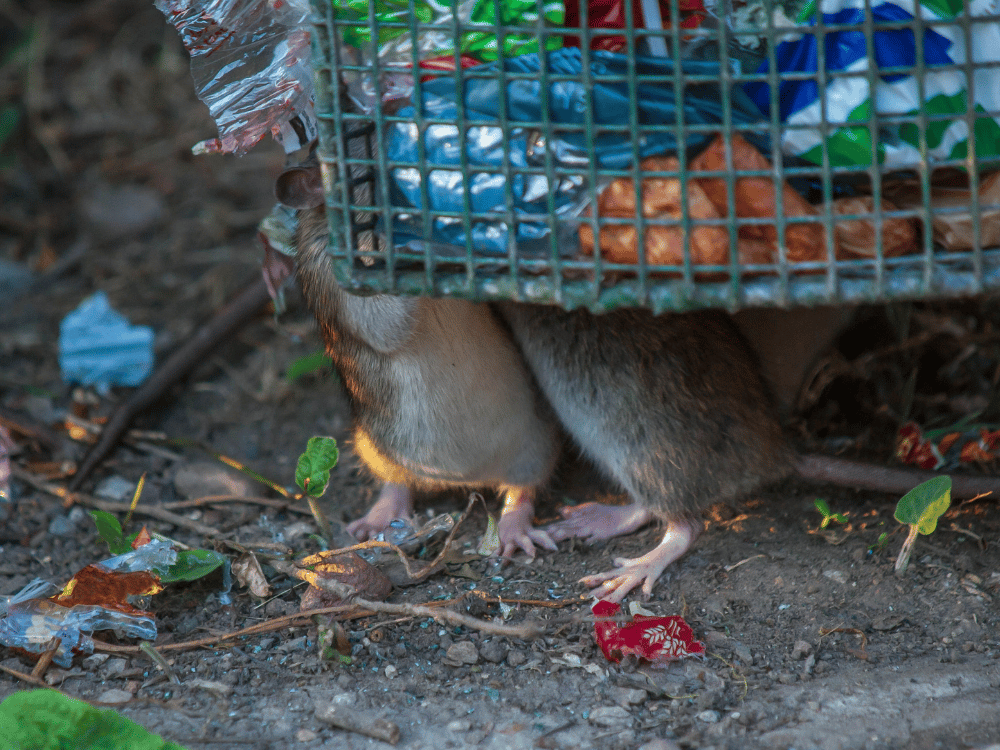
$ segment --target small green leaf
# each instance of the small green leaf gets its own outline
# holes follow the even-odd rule
[[[488,515],[487,528],[481,541],[477,549],[477,554],[485,557],[495,555],[499,552],[501,546],[498,531],[497,523],[492,515]]]
[[[285,377],[288,382],[292,382],[303,376],[324,370],[328,370],[332,368],[332,359],[322,351],[318,351],[297,359],[290,363],[286,371]]]
[[[894,516],[898,522],[916,527],[920,534],[929,535],[936,529],[937,519],[950,507],[951,478],[947,476],[939,476],[917,486],[901,498],[897,505]]]
[[[114,555],[119,555],[132,551],[129,541],[125,539],[121,525],[118,520],[113,514],[103,511],[96,510],[91,512],[100,536],[108,545],[110,552]]]
[[[825,500],[817,497],[814,501],[814,505],[816,508],[825,518],[831,515],[829,507]]]
[[[300,457],[296,468],[295,479],[296,483],[304,492],[313,497],[321,497],[326,490],[330,477],[330,471],[337,463],[339,455],[335,439],[328,437],[314,437],[309,439],[306,450]]]
[[[14,692],[0,704],[0,747],[39,750],[60,750],[67,747],[76,750],[106,750],[110,748],[127,748],[131,750],[184,750],[181,746],[164,740],[113,710],[101,710],[52,690]]]
[[[192,581],[202,578],[218,568],[226,562],[226,556],[214,551],[201,549],[179,550],[177,560],[164,577],[160,578],[162,583],[171,583],[183,581]]]

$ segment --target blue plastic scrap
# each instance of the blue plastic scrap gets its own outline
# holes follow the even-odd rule
[[[83,302],[60,323],[59,359],[64,381],[95,387],[100,393],[106,393],[111,386],[137,386],[147,378],[153,367],[153,330],[147,326],[132,326],[124,316],[112,309],[104,292],[97,292]]]
[[[737,126],[762,120],[760,111],[741,90],[720,91],[718,62],[694,60],[681,61],[681,73],[696,80],[685,83],[679,104],[674,85],[674,61],[656,57],[635,57],[634,64],[639,81],[633,106],[626,77],[632,64],[626,55],[603,51],[590,52],[589,76],[584,74],[580,48],[570,47],[545,53],[548,91],[543,97],[540,55],[529,54],[467,69],[461,82],[464,105],[459,113],[457,81],[447,75],[422,84],[422,116],[450,123],[427,125],[422,136],[430,212],[464,212],[467,190],[472,213],[500,215],[472,220],[472,247],[490,255],[506,255],[509,249],[508,190],[516,220],[515,241],[521,255],[547,255],[550,244],[549,201],[553,200],[556,216],[567,217],[584,210],[588,194],[585,177],[591,162],[605,169],[628,169],[633,161],[633,140],[621,126],[628,126],[633,108],[640,128],[637,146],[639,158],[677,152],[676,127],[679,118],[686,125],[721,124],[723,117],[722,95],[732,98],[732,122]],[[420,215],[423,197],[418,124],[395,121],[387,131],[387,158],[413,164],[390,170],[393,206],[414,209],[393,218],[395,245],[416,247],[425,239]],[[430,237],[432,243],[455,246],[463,254],[467,236],[462,216],[433,216]],[[574,222],[564,222],[569,233],[560,239],[560,254],[572,256],[578,252]],[[685,149],[706,144],[714,132],[686,132]],[[508,73],[532,76],[507,81],[501,93],[499,66]],[[557,182],[551,186],[543,170],[551,157]],[[461,114],[465,121],[486,124],[467,128],[462,139],[457,123]],[[417,108],[413,105],[399,109],[398,117],[413,119]],[[506,103],[507,134],[500,125],[502,102]],[[594,134],[592,141],[584,129],[589,110]],[[470,173],[463,179],[462,144]]]

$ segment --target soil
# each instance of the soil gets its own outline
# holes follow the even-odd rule
[[[363,748],[384,743],[322,722],[316,713],[337,706],[399,725],[401,748],[906,748],[983,748],[1000,741],[1000,511],[992,498],[953,504],[933,535],[921,538],[906,576],[893,574],[894,557],[905,536],[892,517],[896,496],[787,482],[713,512],[693,550],[663,576],[646,606],[657,614],[682,614],[707,647],[707,657],[661,665],[607,662],[596,645],[581,575],[606,569],[612,557],[644,553],[658,541],[655,527],[590,548],[574,543],[504,567],[472,553],[486,525],[481,505],[462,526],[445,570],[391,594],[388,601],[412,604],[440,602],[483,620],[504,619],[497,598],[513,605],[506,623],[539,622],[545,634],[530,642],[410,616],[361,615],[341,622],[342,658],[319,648],[317,623],[307,619],[208,648],[176,646],[297,613],[303,585],[264,565],[275,594],[260,600],[238,585],[226,599],[220,575],[169,588],[149,601],[160,632],[155,645],[169,661],[175,684],[143,654],[102,650],[63,669],[50,665],[43,679],[71,695],[112,705],[151,730],[188,748]],[[160,362],[258,271],[261,258],[254,227],[272,205],[272,183],[285,157],[270,143],[243,157],[191,156],[191,144],[216,134],[205,108],[195,99],[182,46],[150,1],[26,2],[0,4],[4,100],[16,102],[17,128],[0,146],[3,173],[0,227],[0,276],[0,405],[17,446],[11,515],[0,527],[0,594],[12,594],[37,576],[62,584],[80,568],[108,555],[83,502],[72,507],[37,486],[66,482],[66,463],[80,460],[86,445],[65,438],[67,416],[105,417],[128,389],[100,397],[62,383],[57,346],[60,320],[97,289],[132,323],[152,326]],[[212,453],[227,455],[281,486],[292,486],[296,459],[311,435],[332,435],[345,448],[323,503],[336,525],[357,517],[372,502],[375,486],[350,453],[348,402],[330,370],[287,381],[286,367],[321,347],[313,322],[293,293],[283,316],[259,315],[138,421],[135,431],[83,488],[125,503],[144,473],[143,507],[217,493],[278,499],[269,488],[221,468]],[[984,299],[906,307],[910,329],[900,335],[899,309],[877,312],[843,341],[793,429],[803,448],[845,452],[879,463],[891,462],[893,434],[906,415],[927,426],[996,408],[997,305]],[[174,511],[219,530],[217,539],[140,514],[150,529],[187,545],[220,549],[282,543],[299,554],[318,550],[310,515],[249,500],[188,507]],[[603,492],[590,474],[573,470],[538,512],[551,519],[564,496],[577,501]],[[817,496],[850,520],[832,533],[818,533]],[[465,506],[463,496],[424,497],[420,513],[454,512]],[[10,414],[58,429],[52,443],[13,427]],[[23,672],[31,669],[18,654],[0,646],[0,666]],[[32,686],[0,672],[0,698]]]

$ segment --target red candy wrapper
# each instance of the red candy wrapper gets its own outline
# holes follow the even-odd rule
[[[625,655],[632,654],[651,662],[661,662],[679,659],[689,656],[703,656],[705,652],[704,644],[694,639],[693,632],[684,619],[678,616],[661,617],[636,614],[631,622],[623,625],[612,620],[597,620],[594,625],[595,637],[607,659],[615,663],[620,662]],[[592,606],[592,612],[596,618],[614,618],[621,610],[620,605],[600,599]]]
[[[925,436],[919,425],[913,422],[909,422],[901,427],[897,434],[896,458],[902,462],[930,470],[950,470],[966,463],[993,464],[1000,456],[1000,430],[993,430],[983,427],[969,429],[963,432],[952,432],[944,434],[936,443]]]

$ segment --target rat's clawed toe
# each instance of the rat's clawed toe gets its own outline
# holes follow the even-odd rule
[[[364,516],[348,524],[346,528],[349,533],[361,542],[375,538],[397,518],[410,519],[413,514],[413,503],[411,490],[403,485],[388,483],[383,486],[377,501]]]
[[[672,521],[668,525],[662,540],[653,550],[638,558],[615,558],[614,563],[617,567],[613,570],[584,577],[579,581],[589,587],[597,587],[590,593],[595,597],[618,603],[631,591],[641,584],[641,596],[647,600],[651,595],[653,586],[666,567],[679,558],[686,552],[700,531],[699,523],[692,521]]]

